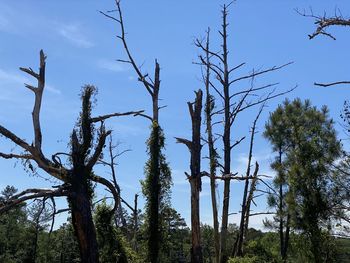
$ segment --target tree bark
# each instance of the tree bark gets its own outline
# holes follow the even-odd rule
[[[283,249],[281,254],[283,262],[287,262],[287,257],[289,241],[290,227],[290,215],[288,212],[286,223],[286,230],[284,239],[283,244]]]
[[[224,104],[224,131],[223,135],[224,155],[224,165],[223,174],[231,174],[231,139],[230,141],[231,133],[231,120],[230,109],[229,74],[228,59],[227,36],[227,12],[225,4],[222,12],[223,16],[222,33],[223,45],[222,43],[223,56],[223,65],[224,69],[223,80]],[[223,202],[222,215],[221,234],[220,241],[221,245],[220,252],[220,262],[223,263],[227,262],[228,258],[226,244],[227,236],[228,218],[229,210],[230,188],[230,178],[226,178],[228,179],[224,179],[224,191]]]
[[[134,221],[133,232],[132,245],[134,250],[137,251],[138,251],[137,239],[138,227],[138,194],[135,194],[134,201],[133,219]]]
[[[87,184],[82,183],[78,183],[72,186],[73,189],[72,194],[69,195],[68,199],[71,207],[72,221],[74,230],[79,246],[81,262],[86,263],[98,263],[99,261],[98,247],[95,229],[92,215],[89,189],[88,188]],[[82,177],[86,175],[77,175],[77,177]]]
[[[199,263],[203,262],[202,248],[201,246],[200,223],[200,218],[199,214],[200,210],[199,206],[200,182],[197,177],[192,177],[194,178],[190,178],[191,194],[191,227],[192,231],[191,238],[192,242],[191,253],[191,263]]]
[[[194,106],[194,110],[191,104],[189,104],[192,121],[192,136],[191,159],[191,175],[189,179],[191,188],[191,217],[192,237],[191,260],[192,263],[202,263],[203,259],[201,243],[200,226],[200,216],[199,197],[201,189],[201,123],[202,97],[202,92],[200,89],[196,94],[196,98]]]

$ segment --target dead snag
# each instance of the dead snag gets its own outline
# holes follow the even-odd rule
[[[191,173],[190,175],[186,174],[190,184],[191,192],[191,233],[192,237],[191,258],[191,263],[202,263],[203,259],[201,243],[200,226],[200,205],[199,203],[201,187],[201,147],[202,149],[201,140],[201,122],[202,100],[202,91],[198,90],[196,93],[196,97],[195,102],[192,103],[188,102],[188,106],[191,118],[192,126],[192,140],[190,141],[186,139],[180,138],[176,138],[178,143],[185,144],[188,148],[191,155],[190,160],[190,167]]]

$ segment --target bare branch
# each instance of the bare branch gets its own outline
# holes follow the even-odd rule
[[[275,212],[257,212],[255,213],[250,213],[249,216],[265,215],[271,215],[272,214],[273,215],[277,213]]]
[[[9,154],[1,153],[0,151],[0,157],[6,159],[13,159],[11,158],[20,159],[27,159],[25,160],[33,159],[33,156],[29,154],[21,154],[23,155],[17,154]]]
[[[246,137],[247,136],[244,136],[238,140],[232,145],[230,146],[231,150],[233,148],[242,142]]]
[[[186,139],[182,138],[175,137],[176,141],[176,143],[180,143],[185,144],[188,148],[190,151],[192,147],[192,142]]]
[[[114,200],[114,206],[111,212],[114,213],[118,207],[119,201],[118,203],[119,197],[119,195],[116,190],[114,186],[111,182],[104,178],[96,175],[93,175],[91,178],[92,181],[99,183],[107,187],[112,194],[113,194]]]
[[[116,0],[115,3],[117,8],[116,10],[118,14],[118,18],[113,17],[105,13],[100,11],[100,13],[110,19],[117,22],[120,26],[121,33],[118,37],[122,42],[124,49],[126,52],[128,59],[129,60],[124,60],[121,62],[126,62],[131,64],[135,71],[138,77],[138,80],[143,83],[144,86],[150,95],[153,96],[153,85],[147,81],[146,80],[145,76],[141,71],[140,67],[138,67],[129,49],[126,39],[125,34],[125,30],[120,2],[120,1]]]
[[[88,161],[86,166],[88,170],[89,169],[93,169],[91,168],[96,164],[100,157],[103,149],[105,147],[105,143],[106,139],[111,133],[111,130],[105,131],[103,125],[101,125],[101,133],[94,153]]]
[[[20,193],[13,196],[10,199],[3,203],[0,203],[0,214],[6,212],[15,206],[16,206],[28,200],[45,197],[47,198],[52,197],[62,196],[66,196],[69,194],[68,193],[65,186],[60,186],[59,188],[55,189],[29,189],[25,190]]]
[[[144,111],[145,110],[141,110],[137,111],[132,111],[121,113],[114,113],[100,116],[92,118],[91,117],[91,122],[93,123],[103,121],[110,118],[114,117],[129,116],[131,115],[136,116],[142,116]]]
[[[277,97],[282,96],[291,92],[297,88],[297,86],[296,86],[292,88],[283,92],[281,92],[273,95],[272,96],[273,92],[270,92],[266,97],[262,98],[255,102],[247,104],[247,105],[239,109],[238,112],[240,112],[246,109],[254,106],[260,104],[265,103],[265,102]]]
[[[329,27],[336,26],[350,26],[350,19],[346,19],[336,13],[333,17],[327,17],[325,13],[323,16],[317,16],[312,13],[312,9],[310,14],[308,14],[304,11],[305,12],[300,12],[297,8],[296,11],[299,15],[306,17],[312,18],[315,20],[314,24],[317,25],[316,31],[308,35],[310,40],[318,36],[319,35],[324,35],[329,37],[334,40],[336,40],[336,38],[332,35],[326,31]]]
[[[264,74],[270,72],[278,70],[283,68],[294,63],[295,62],[290,62],[285,64],[284,64],[280,66],[274,66],[268,69],[260,71],[254,72],[251,74],[234,79],[233,80],[229,82],[229,86],[230,85],[241,80],[248,79]]]
[[[210,55],[215,57],[221,61],[222,62],[224,62],[221,56],[220,57],[220,52],[216,52],[210,51],[207,47],[203,45],[202,41],[201,41],[198,39],[195,40],[195,45],[201,49],[204,53],[208,53]]]
[[[268,84],[260,87],[258,88],[252,88],[252,87],[248,89],[239,91],[240,92],[233,93],[231,96],[230,94],[230,99],[238,95],[244,94],[248,92],[248,93],[256,91],[263,90],[268,88],[273,87],[279,84],[280,83],[271,83],[273,84]]]
[[[33,151],[33,147],[31,146],[22,139],[18,137],[13,133],[4,127],[0,125],[0,134],[9,139],[17,145],[24,149],[25,150],[29,152],[31,152]]]
[[[240,64],[233,68],[228,71],[228,74],[232,74],[230,73],[245,65],[247,63],[244,62]]]
[[[339,82],[327,83],[317,83],[315,82],[314,84],[315,86],[326,87],[337,85],[346,84],[350,84],[350,81],[337,81]]]

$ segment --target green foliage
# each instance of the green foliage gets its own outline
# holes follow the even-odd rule
[[[337,248],[337,256],[338,262],[349,263],[350,261],[350,239],[346,238],[336,238],[335,241],[335,245]]]
[[[145,180],[141,182],[143,195],[144,195],[146,200],[145,211],[145,218],[146,238],[148,245],[148,256],[149,261],[158,261],[160,251],[164,250],[160,247],[164,244],[164,238],[161,228],[163,224],[161,215],[166,208],[169,207],[172,182],[170,168],[162,151],[165,146],[165,140],[163,132],[157,122],[153,122],[151,129],[151,135],[147,142],[147,151],[149,158],[145,166]]]
[[[184,262],[189,251],[183,243],[189,242],[189,230],[184,219],[176,210],[170,207],[166,207],[162,210],[161,217],[161,223],[162,243],[160,253],[160,262],[165,263],[171,263]]]
[[[28,229],[28,225],[27,216],[26,212],[25,205],[20,205],[0,215],[0,262],[13,263],[25,262],[29,262],[33,261],[33,254],[31,242],[32,237]],[[14,187],[8,186],[1,192],[0,203],[5,202],[13,195],[18,191]]]
[[[147,152],[150,156],[145,166],[145,171],[146,179],[143,181],[141,181],[142,187],[142,192],[146,199],[148,203],[149,203],[150,197],[152,193],[152,189],[151,185],[153,176],[159,176],[159,187],[160,192],[159,199],[160,211],[165,208],[169,206],[171,191],[172,181],[170,168],[165,156],[162,152],[165,147],[165,139],[163,131],[161,127],[154,121],[151,128],[151,133],[150,137],[147,141]],[[146,215],[149,208],[147,203],[146,210]]]
[[[73,262],[80,263],[80,257],[78,245],[74,232],[73,227],[69,219],[67,223],[65,223],[56,230],[51,233],[51,235],[48,233],[42,233],[39,239],[39,248],[42,252],[38,262],[68,263]]]
[[[99,247],[100,261],[106,263],[111,263],[118,262],[122,263],[135,262],[138,260],[136,255],[129,246],[126,241],[121,232],[114,226],[113,221],[113,215],[111,212],[111,208],[104,201],[96,207],[95,218],[95,223],[97,236]]]
[[[265,135],[272,144],[274,150],[284,155],[283,160],[279,159],[272,164],[272,168],[277,171],[278,175],[274,181],[276,188],[283,186],[285,190],[284,193],[284,207],[292,217],[292,221],[294,228],[303,231],[310,242],[314,261],[319,262],[322,257],[320,251],[327,251],[329,238],[324,237],[327,232],[322,230],[328,223],[328,221],[332,214],[332,208],[331,195],[332,191],[331,172],[331,167],[340,156],[341,150],[341,146],[337,138],[333,120],[329,118],[328,110],[325,106],[320,110],[312,106],[309,100],[302,102],[299,98],[291,102],[287,100],[272,113],[266,125]],[[273,206],[277,205],[276,201],[273,197],[269,197],[268,203]],[[286,210],[278,210],[279,213],[284,213]],[[278,217],[275,217],[275,221],[278,221]]]
[[[228,261],[228,263],[265,263],[265,262],[267,263],[268,261],[261,261],[258,257],[254,256],[253,257],[247,256],[242,257],[230,258]]]
[[[204,224],[205,225],[201,225],[201,241],[202,249],[203,259],[205,263],[209,263],[213,261],[215,254],[213,243],[214,237],[214,229],[210,225]]]

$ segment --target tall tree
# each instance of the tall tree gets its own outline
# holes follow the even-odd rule
[[[202,188],[201,175],[201,130],[202,98],[203,94],[201,90],[196,91],[196,100],[192,103],[188,101],[188,106],[191,118],[192,126],[192,139],[190,140],[185,139],[181,138],[176,138],[178,143],[181,143],[187,146],[190,153],[190,167],[191,173],[190,175],[186,174],[190,184],[191,192],[191,232],[192,236],[191,253],[191,263],[203,263],[203,258],[200,231],[200,205],[199,207],[200,192]]]
[[[161,127],[159,123],[159,94],[161,81],[160,80],[160,66],[157,60],[155,60],[154,74],[153,78],[149,77],[148,73],[143,73],[141,69],[132,55],[127,42],[120,0],[115,0],[116,10],[112,11],[117,13],[116,17],[110,15],[111,12],[100,12],[100,13],[116,22],[120,27],[120,33],[117,37],[121,42],[126,53],[127,59],[118,59],[119,62],[130,64],[134,70],[139,80],[151,97],[152,103],[152,117],[142,113],[142,115],[152,121],[150,138],[147,143],[149,158],[145,167],[146,178],[142,184],[143,192],[146,199],[146,223],[148,231],[148,260],[153,263],[159,262],[159,252],[161,244],[161,235],[160,231],[162,210],[165,206],[170,196],[170,187],[172,183],[170,169],[163,153],[164,147],[164,135]]]
[[[224,182],[224,187],[222,211],[220,241],[220,262],[223,263],[227,262],[229,253],[227,246],[227,232],[229,212],[230,194],[230,188],[231,180],[235,179],[235,174],[232,170],[231,163],[233,148],[246,138],[244,136],[233,143],[232,140],[232,127],[240,113],[250,108],[287,93],[294,89],[283,92],[275,93],[275,89],[269,90],[277,85],[277,83],[265,85],[258,87],[254,87],[253,82],[250,88],[238,90],[234,91],[233,86],[237,85],[244,80],[254,80],[255,77],[284,68],[291,63],[286,64],[252,72],[246,75],[239,77],[234,77],[233,74],[240,68],[245,65],[245,62],[233,67],[230,66],[231,62],[229,57],[228,32],[228,9],[232,2],[228,5],[224,4],[221,11],[222,17],[222,26],[219,32],[221,44],[219,52],[205,44],[205,41],[198,39],[195,42],[196,46],[206,55],[199,55],[199,64],[209,68],[214,80],[209,81],[210,87],[215,91],[222,103],[223,108],[215,110],[211,113],[212,117],[216,115],[223,115],[223,121],[218,122],[223,124],[223,130],[220,135],[222,137],[223,149],[223,163],[218,164],[222,168],[221,177],[216,177]],[[259,92],[267,92],[261,96],[256,93]],[[250,99],[254,95],[259,99],[253,100]],[[211,59],[207,59],[208,54]]]
[[[284,125],[283,137],[287,147],[286,154],[282,168],[284,173],[286,173],[286,180],[289,188],[286,198],[287,206],[295,228],[302,230],[307,236],[310,242],[314,262],[321,262],[325,259],[326,247],[323,238],[322,230],[330,218],[332,209],[330,199],[331,186],[329,182],[329,175],[331,172],[331,167],[341,154],[341,147],[339,142],[336,137],[336,133],[333,120],[329,118],[328,110],[325,106],[320,110],[312,106],[309,100],[302,102],[299,98],[291,102],[287,100],[271,116],[283,114]],[[267,125],[267,127],[272,126],[270,121]]]
[[[210,56],[209,52],[210,46],[210,30],[208,27],[207,33],[206,44],[205,59],[206,63],[203,78],[205,86],[205,117],[206,127],[207,139],[209,158],[209,167],[210,185],[212,206],[213,222],[213,233],[214,243],[215,259],[215,263],[219,263],[220,259],[220,247],[219,224],[218,216],[217,197],[216,198],[217,193],[216,172],[218,166],[218,160],[219,156],[215,147],[214,143],[216,138],[214,137],[213,130],[213,123],[212,119],[215,108],[215,97],[211,94],[210,85]]]
[[[273,151],[277,153],[274,161],[271,165],[272,169],[276,171],[277,175],[274,179],[273,184],[274,187],[272,192],[268,196],[268,205],[276,208],[276,215],[273,220],[278,224],[276,227],[278,229],[280,242],[280,254],[284,262],[287,258],[287,254],[289,243],[290,221],[290,213],[287,206],[286,200],[286,196],[288,192],[289,185],[287,179],[287,174],[284,168],[284,164],[283,160],[288,152],[286,152],[289,147],[288,143],[286,139],[289,135],[289,130],[285,129],[286,125],[285,113],[281,105],[270,115],[268,122],[266,122],[264,136],[268,139],[272,146]],[[266,225],[272,226],[275,225],[271,222],[266,221]]]

